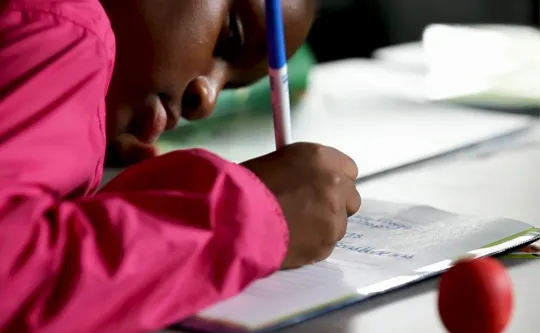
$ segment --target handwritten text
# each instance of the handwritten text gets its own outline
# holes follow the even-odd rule
[[[346,232],[345,236],[344,237],[344,238],[355,239],[360,239],[364,237],[364,235],[363,234],[359,234],[354,232]]]
[[[379,218],[377,219],[364,216],[354,216],[349,219],[350,224],[351,223],[367,226],[372,229],[379,229],[396,230],[401,229],[406,230],[411,229],[411,227],[402,223],[390,219],[384,218]]]
[[[405,259],[409,260],[414,258],[416,256],[412,254],[405,254],[388,251],[379,250],[373,247],[367,246],[362,246],[350,245],[341,241],[337,243],[336,248],[340,248],[356,252],[356,253],[365,254],[383,257],[389,257]]]

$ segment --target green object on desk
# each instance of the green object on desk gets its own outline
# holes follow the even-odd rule
[[[178,148],[182,148],[187,144],[189,145],[195,142],[197,137],[204,136],[208,131],[213,132],[223,124],[232,118],[236,119],[244,115],[248,116],[259,113],[271,113],[271,95],[268,77],[265,77],[249,86],[242,88],[222,91],[220,95],[213,113],[209,118],[194,122],[182,121],[177,128],[164,134],[160,140],[159,145],[169,147],[178,145]],[[301,99],[308,86],[308,80],[309,72],[316,62],[314,57],[308,46],[304,44],[288,62],[290,100],[293,113],[295,107]]]

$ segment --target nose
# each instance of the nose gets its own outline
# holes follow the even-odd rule
[[[229,74],[227,65],[216,59],[213,64],[211,69],[208,74],[199,76],[193,79],[187,86],[182,99],[182,116],[189,120],[196,120],[205,118],[211,115],[214,109],[220,92],[229,80]]]

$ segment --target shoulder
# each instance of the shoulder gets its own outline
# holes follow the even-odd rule
[[[2,10],[2,17],[5,18],[19,16],[20,21],[28,24],[40,20],[47,20],[59,24],[66,24],[81,29],[97,38],[103,45],[109,59],[113,60],[115,55],[115,40],[109,19],[105,11],[98,0],[9,0]]]

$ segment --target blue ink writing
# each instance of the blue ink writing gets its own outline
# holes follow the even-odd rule
[[[404,259],[408,260],[412,259],[416,256],[412,254],[405,254],[388,251],[379,250],[373,247],[367,246],[360,246],[350,245],[344,242],[337,242],[336,248],[344,249],[352,251],[357,253],[377,256],[384,257],[388,257]]]
[[[385,218],[379,218],[377,219],[364,216],[354,216],[349,219],[350,224],[351,223],[362,225],[374,229],[398,230],[400,229],[405,230],[411,229],[411,227],[397,221]]]
[[[359,234],[354,232],[346,232],[345,236],[343,237],[345,238],[360,239],[364,237],[364,235],[363,234]]]

